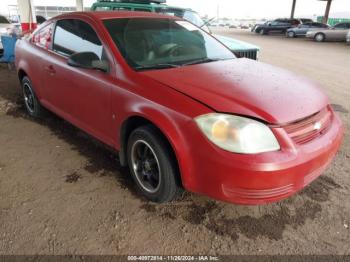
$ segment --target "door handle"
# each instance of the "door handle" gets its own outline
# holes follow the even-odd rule
[[[54,75],[56,72],[56,71],[52,65],[47,66],[45,67],[45,71],[47,71],[50,75]]]

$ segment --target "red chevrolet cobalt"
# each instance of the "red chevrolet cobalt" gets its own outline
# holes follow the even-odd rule
[[[244,58],[239,59],[213,37],[192,24],[179,18],[140,12],[87,12],[62,15],[47,21],[28,38],[18,41],[16,48],[16,65],[28,113],[34,117],[40,117],[45,107],[118,151],[122,165],[128,165],[138,190],[151,201],[160,202],[171,201],[183,188],[221,200],[241,204],[262,204],[283,199],[303,188],[319,176],[326,168],[339,148],[343,134],[343,128],[341,122],[330,106],[328,99],[313,81],[276,67]]]

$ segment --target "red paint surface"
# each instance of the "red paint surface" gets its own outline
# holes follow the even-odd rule
[[[136,116],[142,117],[154,123],[167,137],[175,152],[179,165],[183,185],[188,190],[226,201],[243,204],[259,204],[276,201],[284,198],[296,192],[318,177],[330,162],[340,145],[343,134],[343,125],[331,108],[329,127],[321,134],[302,144],[296,143],[284,127],[290,123],[315,114],[329,106],[328,98],[321,92],[316,83],[279,68],[250,60],[242,59],[189,66],[180,68],[143,72],[135,72],[127,65],[103,26],[101,19],[120,17],[163,17],[157,14],[122,12],[89,12],[65,14],[50,20],[47,24],[63,18],[77,18],[89,23],[98,34],[106,49],[111,68],[110,73],[67,66],[67,58],[52,52],[51,46],[43,48],[28,40],[18,41],[16,49],[16,68],[22,70],[30,77],[38,97],[44,106],[117,150],[121,148],[120,133],[122,125],[131,117]],[[193,118],[211,112],[222,112],[243,115],[258,119],[270,125],[281,146],[280,151],[250,155],[230,153],[211,144],[198,128]]]

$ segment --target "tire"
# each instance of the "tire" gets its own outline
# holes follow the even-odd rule
[[[296,32],[290,31],[286,33],[287,37],[292,38],[293,38],[297,35],[294,33]]]
[[[322,33],[317,33],[314,38],[315,41],[318,42],[324,42],[325,38],[325,35]]]
[[[44,113],[44,109],[41,105],[35,93],[30,80],[26,75],[21,81],[22,91],[24,99],[25,107],[29,115],[34,118],[39,118],[43,117]]]
[[[182,192],[178,169],[175,157],[171,153],[168,143],[160,132],[154,127],[149,125],[136,128],[129,136],[127,147],[127,159],[131,174],[139,192],[149,200],[153,202],[162,203],[171,201],[175,198]]]
[[[261,29],[259,33],[261,35],[266,35],[267,34],[265,30],[263,29]]]

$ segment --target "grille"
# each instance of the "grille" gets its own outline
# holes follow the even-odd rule
[[[239,56],[244,57],[250,59],[257,60],[257,50],[249,50],[245,51],[238,51],[236,52]]]
[[[327,107],[319,112],[311,116],[304,119],[285,126],[284,128],[288,134],[293,140],[296,144],[304,144],[311,141],[317,137],[322,135],[330,126],[332,118],[332,113]]]

